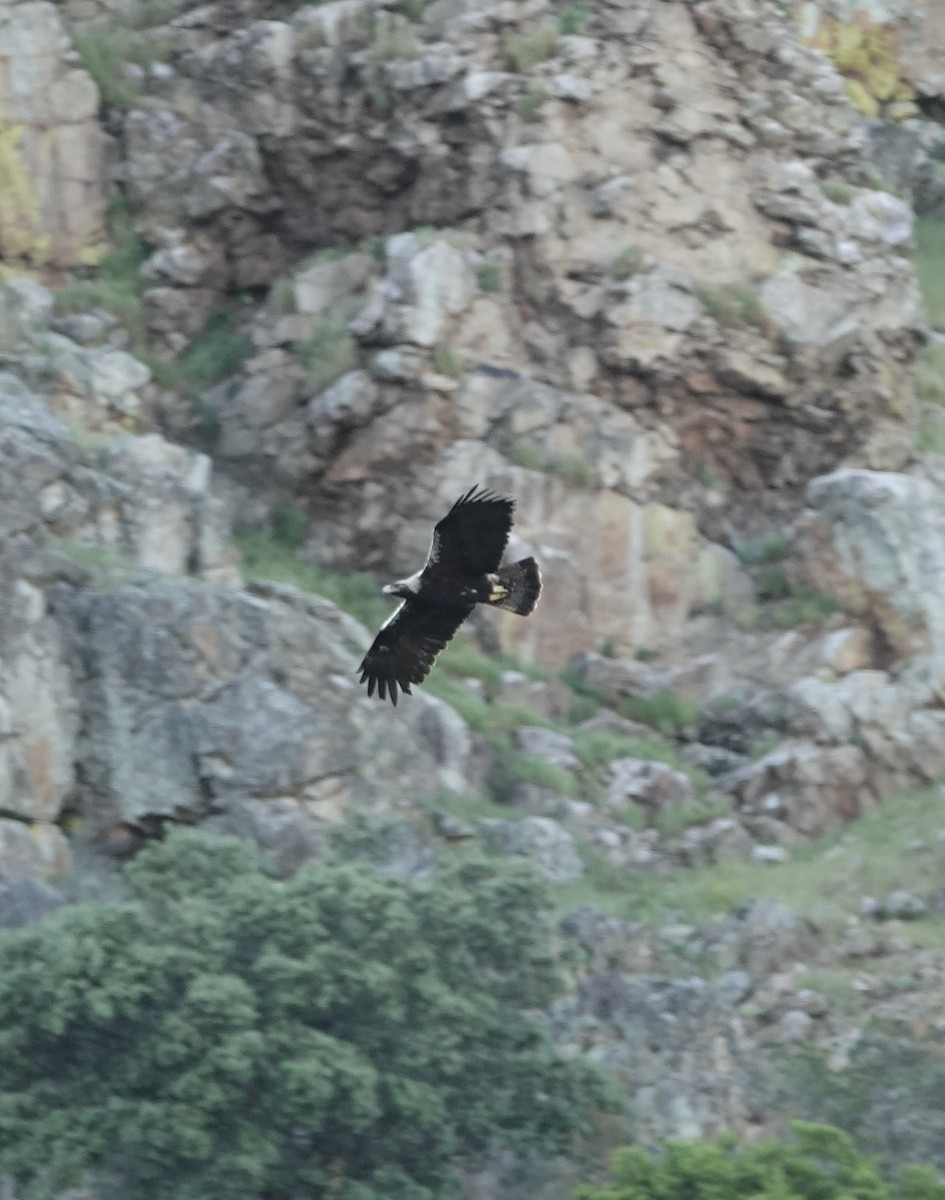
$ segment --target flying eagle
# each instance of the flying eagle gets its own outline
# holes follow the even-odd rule
[[[403,602],[385,623],[358,668],[371,696],[376,690],[383,701],[388,695],[396,707],[399,689],[405,693],[425,679],[438,655],[479,602],[527,615],[534,610],[541,592],[541,575],[536,561],[531,556],[506,567],[499,568],[512,524],[514,501],[474,487],[459,499],[435,527],[428,557],[424,567],[411,577],[383,587],[384,594],[402,597]]]

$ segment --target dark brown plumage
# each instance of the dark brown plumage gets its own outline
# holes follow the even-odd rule
[[[415,575],[383,588],[384,594],[402,596],[403,602],[381,629],[360,665],[361,682],[367,684],[369,694],[398,703],[398,690],[410,694],[411,686],[424,681],[438,655],[479,602],[527,615],[533,611],[541,593],[541,577],[537,563],[531,557],[501,569],[501,562],[512,524],[515,501],[472,487],[436,525],[427,562]]]

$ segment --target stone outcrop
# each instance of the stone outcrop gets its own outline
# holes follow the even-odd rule
[[[20,259],[37,266],[51,264],[62,267],[92,264],[103,249],[108,174],[106,137],[98,121],[99,90],[87,71],[79,67],[56,5],[45,0],[0,5],[0,172],[0,257],[14,261]]]
[[[223,813],[248,800],[293,801],[300,823],[340,819],[346,813],[390,804],[384,779],[395,779],[407,795],[421,796],[437,791],[462,791],[475,782],[472,738],[459,718],[443,704],[426,696],[405,715],[378,709],[358,687],[354,667],[366,640],[364,630],[329,603],[273,584],[251,595],[180,580],[158,581],[108,592],[59,586],[53,596],[54,611],[67,639],[82,717],[79,757],[82,781],[74,801],[93,824],[142,825],[159,818],[191,818]]]
[[[274,802],[300,838],[317,848],[319,828],[350,811],[386,806],[390,779],[419,796],[475,788],[482,759],[473,736],[450,708],[425,695],[410,707],[406,739],[403,715],[379,710],[357,687],[354,666],[369,634],[329,603],[277,586],[242,592],[229,537],[229,509],[211,489],[210,459],[153,434],[104,437],[92,444],[81,440],[16,375],[0,374],[0,812],[0,874],[52,875],[67,866],[71,852],[60,825],[69,812],[88,836],[125,836],[127,830],[152,831],[161,820],[209,817],[245,830],[255,803]],[[52,401],[61,394],[55,370],[36,369]],[[61,362],[67,338],[47,344],[45,366]],[[13,362],[30,356],[18,334]],[[81,410],[93,418],[98,408],[87,396]],[[256,821],[263,839],[272,823]]]
[[[908,259],[912,214],[901,199],[868,187],[863,126],[830,62],[794,43],[769,8],[733,2],[604,6],[561,34],[549,4],[427,5],[419,20],[343,0],[279,20],[261,3],[232,24],[217,5],[169,27],[166,70],[144,81],[152,96],[122,118],[121,152],[136,225],[152,248],[144,306],[161,345],[175,353],[216,304],[236,293],[269,294],[245,329],[257,351],[234,378],[203,396],[220,430],[215,452],[254,524],[291,502],[313,519],[305,551],[325,563],[402,574],[425,549],[429,518],[474,480],[518,494],[520,542],[541,553],[556,584],[533,623],[504,623],[502,644],[551,665],[603,641],[625,654],[678,647],[692,615],[714,605],[730,613],[746,607],[746,587],[724,546],[733,522],[783,521],[798,508],[806,481],[842,463],[899,469],[911,454],[911,363],[925,328]],[[191,418],[162,398],[164,429],[183,432]]]

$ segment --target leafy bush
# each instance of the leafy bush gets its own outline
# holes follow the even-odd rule
[[[209,385],[236,371],[248,352],[249,344],[246,338],[234,330],[234,315],[226,309],[217,309],[209,316],[203,333],[191,343],[181,356],[178,362],[184,381],[201,385]]]
[[[83,65],[95,81],[105,104],[119,108],[132,108],[139,102],[143,92],[142,87],[131,78],[127,69],[130,64],[145,67],[159,57],[162,47],[123,24],[114,23],[103,29],[74,36],[73,43]]]
[[[733,1138],[724,1137],[715,1142],[670,1143],[658,1157],[636,1146],[617,1150],[610,1164],[614,1182],[603,1187],[585,1186],[577,1189],[576,1200],[809,1200],[945,1200],[945,1184],[931,1171],[912,1166],[903,1170],[896,1186],[887,1183],[875,1162],[859,1153],[846,1133],[829,1126],[798,1122],[793,1125],[794,1142],[768,1140],[752,1146],[739,1147]]]
[[[282,882],[263,873],[246,843],[185,830],[143,851],[125,870],[130,898],[120,904],[71,906],[26,929],[0,936],[0,1133],[4,1166],[33,1197],[46,1197],[85,1180],[99,1192],[143,1200],[268,1199],[329,1195],[344,1200],[426,1200],[451,1194],[450,1169],[457,1159],[499,1143],[538,1153],[564,1149],[605,1095],[596,1074],[557,1055],[542,1030],[519,1010],[549,1003],[555,984],[542,885],[526,870],[468,860],[415,887],[349,863],[321,862]]]
[[[272,537],[275,542],[290,551],[296,550],[305,541],[308,531],[308,519],[305,513],[295,505],[287,504],[281,507],[275,512],[272,524]]]

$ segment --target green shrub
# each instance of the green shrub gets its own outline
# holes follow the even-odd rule
[[[148,255],[147,249],[135,231],[129,207],[123,196],[117,194],[109,204],[106,221],[111,248],[104,256],[93,277],[76,281],[57,290],[55,294],[56,306],[59,312],[82,312],[98,306],[115,315],[128,329],[137,348],[143,340],[145,322],[140,297],[145,285],[138,271]]]
[[[791,585],[783,567],[778,564],[770,564],[759,568],[754,575],[759,600],[778,600],[791,595]]]
[[[591,488],[596,484],[596,477],[591,467],[581,452],[577,450],[559,452],[554,456],[551,466],[551,472],[574,487]]]
[[[400,0],[400,7],[404,14],[412,21],[416,21],[420,19],[432,0]]]
[[[500,289],[502,280],[502,269],[499,262],[489,259],[484,259],[480,264],[477,270],[477,282],[481,291],[488,293],[494,293]]]
[[[344,306],[339,310],[326,316],[320,321],[307,339],[296,344],[294,349],[297,356],[307,369],[309,381],[316,392],[322,391],[341,376],[356,368],[358,364],[357,345],[346,327],[353,314],[351,306]]]
[[[766,609],[764,615],[765,622],[775,628],[785,629],[818,622],[839,611],[840,606],[836,600],[828,596],[804,592],[798,592],[777,601]]]
[[[923,348],[916,362],[915,373],[917,395],[921,400],[941,406],[945,406],[945,341],[934,340],[927,343]]]
[[[848,185],[834,181],[821,181],[820,186],[821,192],[825,198],[835,204],[846,206],[851,204],[854,197],[854,191]]]
[[[305,541],[308,530],[308,519],[305,513],[295,505],[287,504],[275,511],[272,526],[272,536],[275,542],[289,550],[295,550]]]
[[[792,1125],[794,1137],[789,1143],[772,1139],[740,1147],[733,1137],[725,1136],[713,1142],[672,1142],[659,1155],[635,1146],[616,1151],[611,1162],[612,1182],[603,1186],[582,1186],[575,1192],[575,1200],[854,1200],[945,1200],[945,1183],[932,1171],[911,1167],[901,1173],[897,1185],[891,1185],[883,1176],[876,1162],[858,1152],[848,1134],[829,1126],[798,1122]]]
[[[150,28],[166,24],[179,14],[182,4],[182,0],[144,0],[125,14],[123,19],[132,29],[139,29]]]
[[[542,107],[548,98],[548,94],[546,90],[534,81],[530,81],[516,104],[516,110],[519,116],[528,121],[536,120]]]
[[[746,326],[755,326],[762,329],[766,328],[766,320],[761,302],[757,292],[747,285],[737,284],[726,284],[717,286],[702,285],[696,289],[696,293],[706,312],[721,326],[727,328]]]
[[[598,769],[617,759],[625,757],[661,762],[690,776],[699,785],[703,778],[700,772],[694,772],[683,760],[676,745],[666,737],[656,734],[646,737],[636,737],[617,731],[607,730],[578,731],[573,736],[575,752],[587,768]]]
[[[463,372],[463,360],[460,353],[448,347],[438,345],[433,348],[431,357],[432,365],[437,372],[450,378],[459,378]]]
[[[547,23],[531,33],[510,36],[505,43],[505,51],[510,64],[516,71],[523,72],[552,55],[557,48],[559,35],[556,26]]]
[[[572,4],[562,11],[557,18],[557,30],[563,37],[575,34],[589,18],[591,14],[590,10],[585,6]]]
[[[73,44],[83,65],[97,85],[104,103],[117,108],[130,108],[136,105],[143,94],[141,86],[129,77],[127,67],[132,64],[145,67],[158,57],[156,46],[141,34],[116,21],[101,29],[87,34],[75,34]]]
[[[606,1094],[591,1070],[557,1055],[541,1028],[520,1011],[549,1004],[556,984],[544,888],[527,869],[467,860],[417,886],[378,876],[366,866],[324,860],[281,882],[266,875],[245,843],[182,830],[142,852],[124,871],[129,897],[123,903],[70,905],[22,931],[0,934],[0,1133],[4,1169],[36,1200],[81,1184],[142,1200],[244,1200],[331,1196],[347,1200],[430,1200],[450,1193],[451,1168],[458,1158],[501,1145],[547,1154],[566,1149]]]
[[[248,339],[234,329],[234,316],[229,310],[217,309],[208,318],[203,333],[190,344],[177,361],[177,365],[185,382],[203,386],[208,386],[235,372],[247,354],[249,347]]]
[[[169,360],[144,352],[140,355],[146,361],[156,382],[163,387],[184,392],[195,387],[207,387],[235,372],[249,350],[249,340],[234,329],[235,318],[230,310],[219,308],[210,313],[202,333],[194,339],[177,359]],[[190,397],[197,408],[202,403],[198,398]]]
[[[945,221],[932,217],[918,217],[915,226],[915,249],[913,257],[913,265],[931,325],[937,330],[945,330]]]
[[[523,440],[518,440],[506,449],[505,456],[509,461],[528,470],[541,471],[548,470],[549,456],[543,448],[534,443]]]
[[[616,279],[624,280],[633,276],[641,270],[644,257],[643,251],[638,246],[626,246],[611,260],[610,270]]]
[[[696,701],[679,697],[667,692],[661,692],[646,696],[622,698],[615,706],[619,714],[655,728],[665,735],[676,735],[691,727],[697,722],[699,715],[699,707]]]
[[[243,574],[249,580],[256,579],[284,583],[323,596],[371,627],[378,626],[390,615],[392,605],[381,596],[378,582],[365,573],[343,573],[332,571],[297,557],[291,548],[277,539],[274,533],[269,535],[257,532],[243,532],[233,539],[243,558]]]
[[[790,537],[785,533],[772,531],[756,537],[736,541],[733,546],[734,551],[739,559],[744,565],[757,566],[779,562],[786,557],[790,548]]]
[[[578,450],[571,450],[554,453],[535,443],[519,439],[506,449],[505,455],[508,460],[524,468],[557,476],[573,487],[591,488],[595,486],[597,481],[593,470],[584,455]]]

